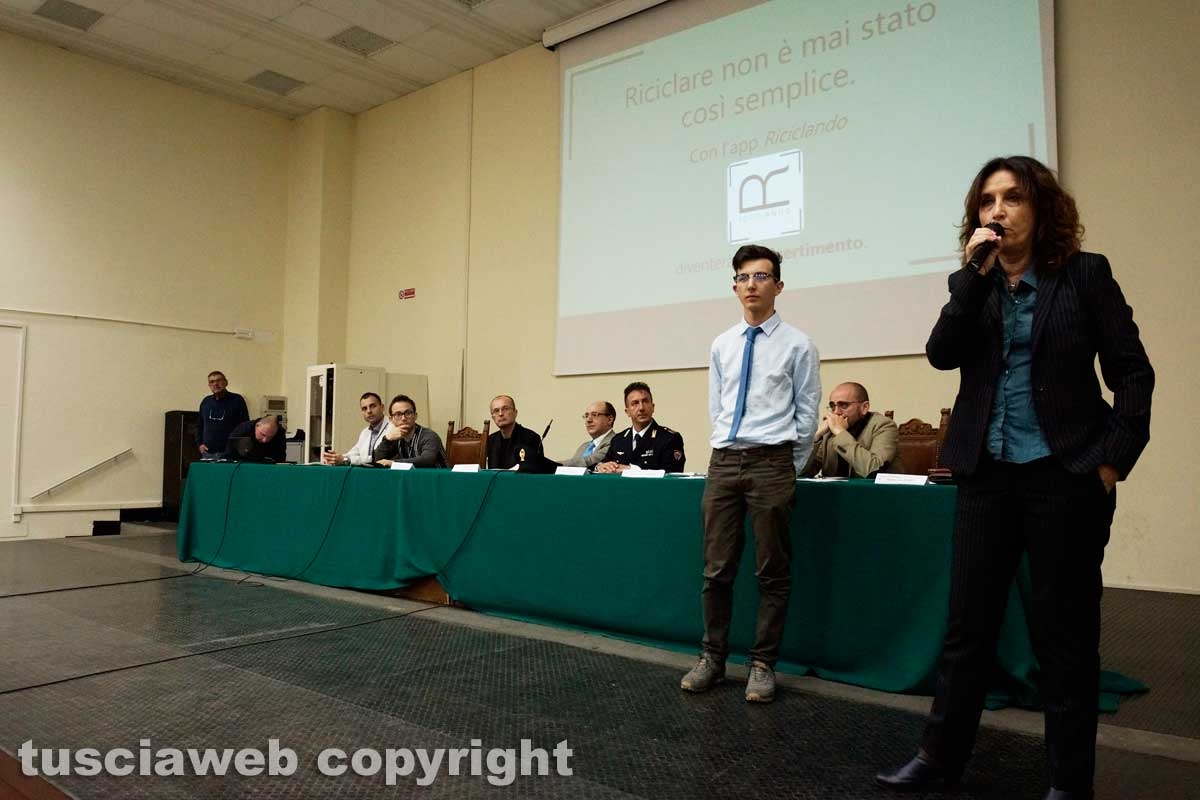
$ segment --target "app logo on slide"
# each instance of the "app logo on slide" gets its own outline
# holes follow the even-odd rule
[[[800,150],[789,150],[729,164],[727,175],[728,240],[731,244],[757,240],[777,238],[798,233],[803,229],[803,157]]]

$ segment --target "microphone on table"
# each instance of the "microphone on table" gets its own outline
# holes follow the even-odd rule
[[[966,265],[971,272],[978,273],[987,259],[1000,243],[995,240],[990,240],[979,245],[972,254]],[[1002,237],[1005,233],[1003,226],[996,222],[983,226]]]
[[[553,418],[551,418],[541,436],[542,440],[546,438],[551,427],[553,422]]]

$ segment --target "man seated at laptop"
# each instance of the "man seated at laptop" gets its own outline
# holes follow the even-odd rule
[[[225,457],[231,459],[254,461],[270,460],[279,463],[286,462],[286,432],[275,415],[268,414],[258,419],[244,422],[233,429],[227,442]],[[237,440],[249,440],[249,447],[239,449]]]
[[[354,446],[343,454],[330,449],[322,452],[322,463],[329,465],[357,465],[370,464],[373,460],[374,450],[383,437],[391,428],[380,396],[373,392],[365,392],[360,399],[360,411],[367,426],[360,434]]]
[[[401,394],[394,397],[389,406],[391,425],[374,450],[374,462],[380,466],[389,467],[394,463],[411,463],[416,467],[429,467],[446,468],[448,464],[443,444],[437,433],[416,423],[417,409],[415,402],[406,395]]]
[[[870,410],[868,392],[860,383],[848,382],[837,385],[830,395],[829,412],[820,424],[816,433],[812,453],[802,473],[802,477],[813,477],[819,473],[824,477],[847,477],[868,478],[882,471],[898,471],[898,429],[895,423],[884,415]]]

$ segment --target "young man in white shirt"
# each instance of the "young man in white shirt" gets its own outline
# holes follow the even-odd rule
[[[385,410],[380,396],[373,392],[365,392],[360,399],[360,411],[367,426],[360,434],[354,446],[343,455],[328,449],[322,453],[322,463],[329,465],[357,465],[372,463],[374,449],[391,427],[385,416]]]
[[[709,408],[713,429],[712,450],[702,507],[704,524],[703,651],[696,666],[680,681],[683,691],[704,692],[724,678],[734,583],[744,543],[745,515],[749,511],[754,535],[759,598],[755,643],[750,651],[750,675],[746,690],[747,702],[771,702],[775,689],[774,666],[778,658],[790,592],[791,524],[796,478],[808,459],[818,418],[821,395],[818,351],[807,335],[780,320],[774,302],[783,289],[780,254],[759,244],[742,246],[733,257],[734,291],[743,307],[743,319],[713,340],[709,374]]]

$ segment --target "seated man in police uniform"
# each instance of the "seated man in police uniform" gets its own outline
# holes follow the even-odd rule
[[[815,476],[869,478],[882,471],[889,472],[898,471],[898,429],[895,423],[884,415],[870,410],[868,391],[860,383],[848,382],[838,385],[830,394],[829,412],[821,422],[816,433],[812,453],[802,473],[803,478]]]
[[[625,410],[632,422],[632,426],[614,437],[604,460],[594,468],[596,473],[615,473],[633,469],[662,469],[668,472],[682,472],[685,464],[684,442],[681,434],[657,423],[653,418],[654,404],[650,388],[644,382],[632,382],[624,389]]]

